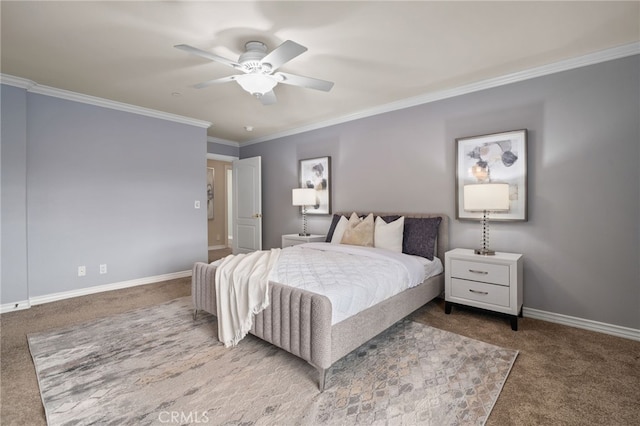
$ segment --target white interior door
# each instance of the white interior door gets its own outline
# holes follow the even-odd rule
[[[246,253],[262,249],[262,216],[261,193],[261,157],[254,157],[245,159],[233,161],[233,253]]]

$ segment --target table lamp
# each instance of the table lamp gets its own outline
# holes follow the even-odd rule
[[[303,224],[303,231],[298,236],[307,236],[311,235],[307,232],[307,223],[306,214],[307,206],[314,205],[316,204],[316,190],[312,188],[296,188],[292,190],[292,204],[295,206],[302,206]]]
[[[509,185],[506,183],[488,183],[486,184],[472,184],[464,186],[464,210],[474,212],[483,212],[482,225],[482,248],[474,250],[475,254],[486,255],[494,255],[495,251],[489,249],[489,212],[505,212],[509,210]]]

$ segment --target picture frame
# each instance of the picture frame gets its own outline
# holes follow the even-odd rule
[[[527,129],[521,129],[498,133],[460,138],[456,139],[456,219],[465,220],[482,220],[483,212],[470,212],[464,210],[464,186],[468,184],[489,183],[501,182],[509,184],[510,207],[508,212],[491,212],[491,221],[528,221],[527,204]]]
[[[207,167],[207,216],[208,220],[214,220],[214,197],[215,175],[215,169],[211,167]]]
[[[310,206],[306,206],[306,214],[326,215],[331,214],[331,156],[322,157],[299,160],[299,188],[315,188],[317,196],[317,204]]]

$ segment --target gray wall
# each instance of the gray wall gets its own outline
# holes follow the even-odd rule
[[[529,222],[493,223],[491,227],[491,247],[500,251],[520,252],[525,255],[524,305],[530,308],[638,329],[640,325],[640,162],[640,75],[639,56],[634,56],[431,103],[240,148],[241,159],[262,155],[264,237],[265,248],[279,246],[281,233],[299,232],[301,218],[296,207],[291,206],[291,188],[297,187],[297,163],[299,159],[328,155],[332,157],[333,211],[366,211],[445,212],[451,219],[451,247],[477,247],[480,243],[480,223],[455,220],[455,138],[524,128],[528,129],[528,164]],[[330,217],[311,216],[309,223],[311,233],[326,233]]]
[[[239,147],[233,146],[225,144],[213,142],[207,142],[207,153],[212,154],[216,154],[228,156],[233,157],[239,157]]]
[[[16,245],[21,248],[26,240],[28,267],[28,297],[36,297],[190,270],[194,261],[207,259],[206,201],[206,129],[188,125],[22,91],[26,109],[18,96],[5,99],[4,95],[20,89],[3,87],[2,134],[3,169],[2,192],[16,184],[17,192],[8,206],[3,198],[2,304],[24,299],[25,283],[22,277],[5,276],[4,269],[15,257],[3,248]],[[9,235],[4,232],[7,213],[19,209],[20,196],[26,194],[26,236],[22,228]],[[19,180],[10,182],[5,179],[5,149],[14,152],[26,152],[26,160],[13,153],[15,175],[26,172],[26,185]],[[26,138],[17,130],[5,140],[5,117],[15,114],[26,127]],[[76,268],[81,265],[87,266],[87,276],[78,278]],[[108,264],[108,274],[99,275],[99,264]],[[201,200],[202,209],[194,209],[194,200]]]
[[[27,172],[26,147],[27,133],[26,112],[27,102],[25,90],[9,86],[0,85],[1,115],[0,119],[2,123],[0,140],[1,164],[1,252],[1,278],[0,295],[2,303],[24,301],[28,299],[27,272],[27,255],[26,190],[26,176]]]

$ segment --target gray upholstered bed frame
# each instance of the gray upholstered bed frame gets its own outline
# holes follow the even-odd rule
[[[270,306],[255,316],[252,334],[301,358],[319,370],[319,390],[324,390],[326,370],[335,362],[442,293],[444,286],[443,273],[427,280],[418,286],[409,289],[332,326],[332,309],[329,299],[325,296],[273,282],[270,283]],[[192,279],[192,295],[195,316],[200,309],[216,315],[216,306],[214,282],[216,267],[209,264],[199,262],[194,265]],[[444,254],[448,249],[448,217],[442,214],[373,213],[382,216],[396,214],[417,218],[442,217],[439,228],[436,254],[444,264]]]

